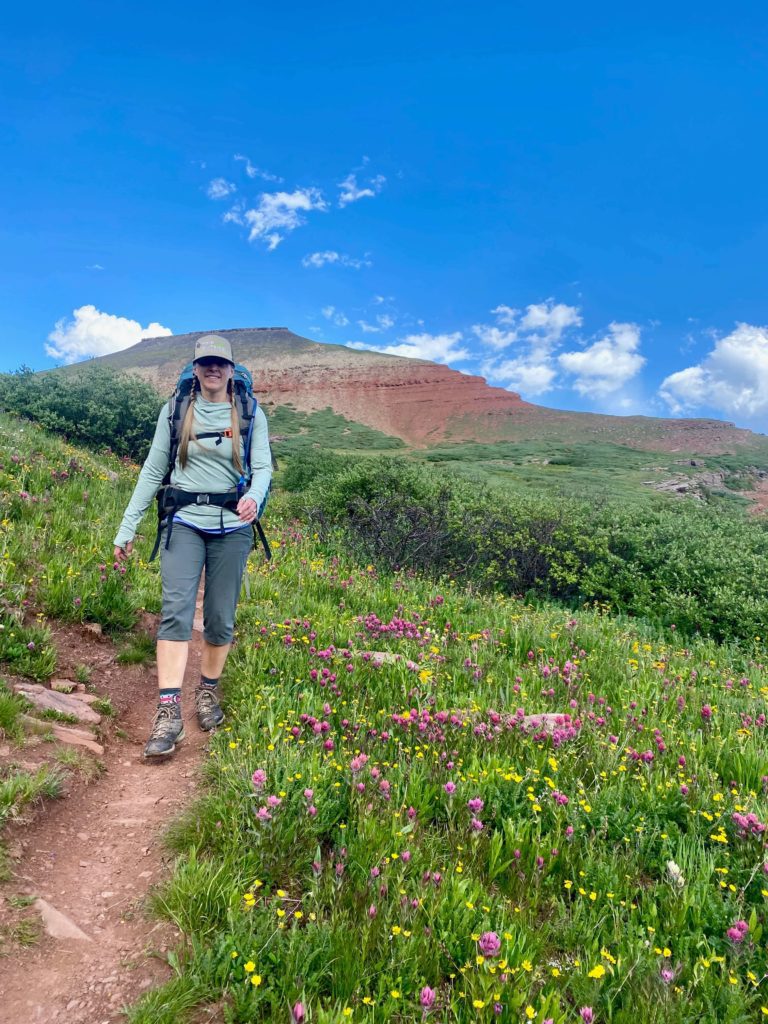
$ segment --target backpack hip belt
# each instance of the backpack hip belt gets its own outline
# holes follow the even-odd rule
[[[163,526],[167,526],[165,549],[169,547],[173,527],[174,515],[180,509],[190,505],[206,505],[221,508],[220,521],[220,536],[225,535],[223,512],[225,508],[234,512],[242,495],[242,489],[240,488],[224,492],[189,492],[167,485],[159,489],[157,496],[158,520],[156,539],[149,561],[153,561],[159,550]],[[257,535],[264,548],[266,558],[271,559],[271,550],[258,518],[252,524],[255,542]]]

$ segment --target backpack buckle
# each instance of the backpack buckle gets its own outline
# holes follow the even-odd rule
[[[206,505],[210,504],[210,494],[206,493],[204,494],[197,494],[195,503],[198,505]]]

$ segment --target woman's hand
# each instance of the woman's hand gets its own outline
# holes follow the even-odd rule
[[[257,518],[258,507],[256,503],[253,499],[244,497],[238,503],[236,511],[241,521],[248,524],[253,523]]]
[[[122,547],[115,545],[114,550],[114,560],[121,563],[131,556],[133,548],[133,541],[129,541]]]

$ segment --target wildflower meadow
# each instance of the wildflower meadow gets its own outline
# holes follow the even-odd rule
[[[166,985],[143,996],[128,1012],[130,1024],[161,1024],[196,1019],[196,1007],[208,1006],[225,1022],[488,1022],[682,1024],[705,1021],[742,1024],[768,1018],[768,732],[768,651],[762,635],[727,644],[612,613],[607,605],[584,607],[484,591],[452,574],[436,577],[367,563],[287,510],[276,498],[268,522],[275,556],[270,564],[253,552],[225,683],[227,724],[211,738],[197,800],[168,828],[166,842],[175,855],[173,871],[152,891],[150,911],[175,923],[183,937],[170,959],[175,975]],[[48,676],[47,617],[88,618],[125,633],[141,608],[157,608],[157,571],[144,562],[153,536],[150,516],[135,558],[123,575],[105,558],[114,526],[136,470],[114,457],[71,450],[3,420],[2,487],[4,506],[0,544],[3,627],[0,658],[24,674]]]

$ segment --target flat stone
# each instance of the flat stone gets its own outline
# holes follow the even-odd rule
[[[53,723],[52,730],[54,736],[58,741],[69,745],[82,746],[89,750],[97,756],[103,756],[104,752],[104,747],[93,738],[93,735],[82,730]]]
[[[99,700],[99,696],[95,694],[84,692],[74,692],[70,694],[71,698],[85,703],[89,705]]]
[[[78,721],[90,724],[98,724],[101,720],[101,716],[80,699],[72,695],[58,692],[37,684],[26,683],[14,684],[13,690],[41,710],[51,710],[76,717]]]
[[[63,693],[68,694],[72,693],[75,689],[76,683],[70,680],[61,678],[50,679],[49,684],[52,690]]]
[[[94,941],[86,934],[68,917],[42,898],[38,898],[34,905],[40,914],[47,933],[57,939],[72,939],[89,942]]]

